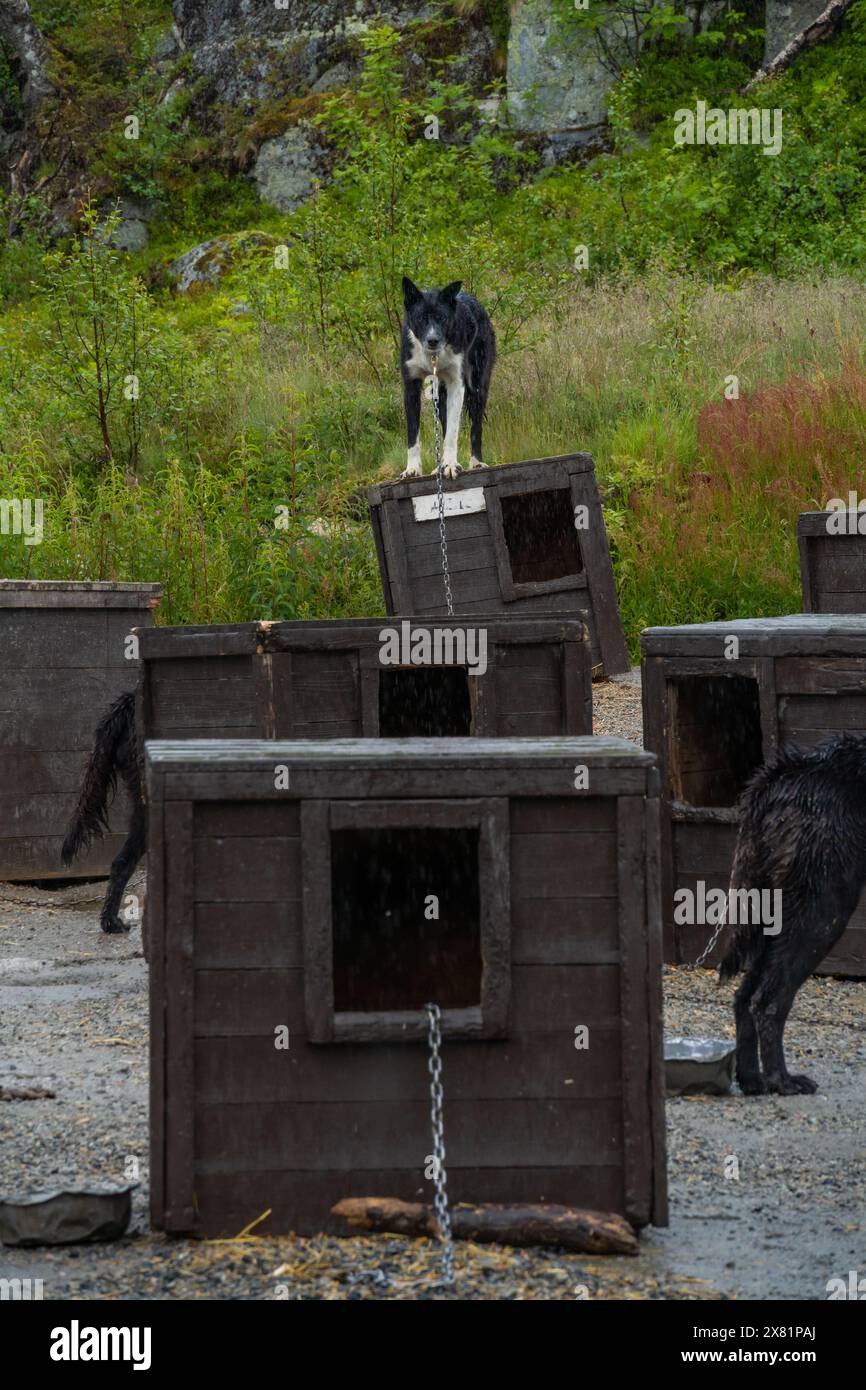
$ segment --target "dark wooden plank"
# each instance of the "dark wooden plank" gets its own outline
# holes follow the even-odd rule
[[[204,1104],[196,1105],[197,1173],[268,1171],[277,1168],[303,1168],[309,1170],[376,1168],[386,1153],[393,1165],[422,1172],[431,1143],[429,1098],[417,1101],[320,1103],[260,1103],[248,1105]],[[456,1167],[548,1167],[621,1162],[621,1109],[620,1100],[577,1099],[571,1100],[497,1100],[445,1101],[445,1117],[449,1162]]]
[[[620,961],[619,979],[621,1007],[623,1088],[622,1105],[623,1162],[626,1215],[638,1225],[646,1224],[651,1214],[653,1161],[652,1138],[650,1034],[648,1012],[648,985],[645,814],[643,799],[635,797],[620,797],[617,804],[618,825],[617,850]]]
[[[316,981],[332,1003],[330,930],[323,931],[320,938],[305,926],[304,970],[239,970],[229,969],[197,970],[195,992],[195,1036],[273,1036],[275,1027],[284,1025],[315,1042],[328,1041],[331,1032],[330,1016],[322,1012],[322,1029],[328,1036],[320,1039],[318,1023],[312,1031],[305,1029],[304,982],[315,982],[311,1007],[320,1008],[315,989]],[[512,965],[512,996],[509,1037],[513,1039],[536,1033],[573,1035],[575,1025],[615,1026],[619,1018],[619,971],[615,965]],[[310,893],[322,892],[323,880],[307,880]]]
[[[601,832],[564,836],[560,833],[523,835],[512,834],[512,895],[514,900],[558,898],[581,899],[613,896],[616,891],[616,840],[613,835]]]
[[[605,965],[618,963],[619,953],[616,898],[513,900],[511,911],[512,945],[512,961],[514,965]]]
[[[178,662],[188,661],[194,670],[203,657],[211,658],[247,660],[255,653],[259,637],[259,624],[254,621],[240,624],[195,626],[158,626],[140,634],[141,658],[146,661],[166,661],[168,671]]]
[[[827,695],[846,694],[855,695],[863,692],[866,681],[866,657],[830,658],[815,656],[779,657],[774,661],[776,688],[778,695]]]
[[[500,586],[498,575],[494,568],[490,566],[469,572],[458,572],[452,575],[452,590],[454,605],[458,613],[465,612],[465,602],[480,603],[489,606],[499,596]],[[420,614],[445,613],[445,593],[442,572],[436,575],[411,581],[412,605]]]
[[[386,1065],[380,1048],[348,1043],[338,1048],[314,1047],[293,1036],[287,1050],[277,1049],[272,1035],[238,1037],[211,1037],[195,1039],[196,1102],[204,1104],[233,1104],[239,1107],[251,1104],[280,1102],[297,1104],[424,1100],[428,1098],[430,1081],[424,1045],[389,1047]],[[484,1046],[472,1041],[449,1041],[442,1052],[447,1100],[530,1098],[539,1099],[612,1099],[621,1095],[621,1052],[618,1028],[593,1029],[593,1046],[587,1052],[574,1049],[572,1036],[563,1030],[557,1038],[543,1035]]]
[[[165,918],[170,927],[170,938],[166,945],[165,990],[165,1134],[165,1227],[170,1230],[186,1230],[192,1220],[193,1204],[194,1110],[193,1031],[195,1000],[193,882],[189,870],[192,857],[193,806],[188,802],[168,802],[164,808],[165,866]]]
[[[452,543],[456,550],[473,544],[477,555],[486,556],[484,563],[489,565],[491,561],[490,547],[485,547],[484,540],[488,536],[489,524],[486,511],[474,513],[465,513],[446,516],[446,540],[450,551]],[[413,522],[410,526],[408,519],[404,528],[404,541],[410,573],[415,577],[423,573],[436,573],[435,568],[421,570],[418,566],[418,559],[429,551],[434,552],[439,548],[438,520],[415,522],[410,502],[403,514]],[[439,563],[441,572],[441,551],[439,551]]]
[[[206,837],[194,839],[193,850],[197,903],[239,901],[251,903],[270,902],[299,897],[300,890],[301,845],[298,837],[235,836],[226,838]]]
[[[36,837],[29,835],[21,837],[0,837],[0,881],[18,880],[86,878],[107,875],[112,860],[119,851],[125,839],[125,835],[109,835],[94,843],[88,851],[84,852],[68,867],[61,860],[62,835]]]
[[[663,1044],[663,1005],[662,982],[663,938],[661,900],[660,824],[662,803],[657,789],[646,800],[646,1007],[649,1027],[650,1095],[651,1201],[649,1220],[656,1226],[666,1226],[668,1222],[664,1055]]]
[[[780,704],[780,733],[783,741],[796,742],[801,732],[816,733],[825,738],[838,731],[857,733],[866,733],[866,693],[831,696],[787,696]]]
[[[688,875],[729,874],[737,833],[736,823],[722,824],[677,823],[673,827],[673,840],[677,877],[677,886],[680,886],[679,875]]]
[[[514,797],[511,802],[511,834],[556,833],[616,833],[616,804],[614,799],[573,793],[567,797],[531,798]]]
[[[617,601],[615,582],[606,531],[594,472],[586,471],[583,475],[572,477],[572,504],[588,507],[589,527],[578,532],[586,571],[592,595],[593,622],[597,646],[607,675],[626,672],[631,668]]]
[[[279,838],[299,836],[300,832],[300,803],[284,797],[281,803],[228,801],[200,802],[195,807],[194,837],[243,837]]]
[[[148,820],[149,842],[147,861],[148,875],[144,930],[148,940],[149,1010],[150,1192],[149,1196],[151,1225],[157,1229],[164,1229],[166,1210],[166,1010],[167,1002],[166,979],[165,859],[164,804],[158,799],[149,806]]]
[[[302,805],[302,835],[301,846],[303,945],[303,986],[296,991],[303,994],[302,1027],[312,1042],[328,1042],[334,1035],[333,942],[332,937],[330,807],[325,800],[307,800]]]
[[[303,958],[300,901],[283,900],[269,903],[258,903],[252,908],[248,902],[216,903],[197,903],[195,907],[195,961],[197,969],[243,969],[251,972],[301,967]]]
[[[560,796],[564,788],[573,788],[573,767],[579,762],[589,763],[593,793],[601,796],[644,792],[646,784],[646,769],[641,766],[601,766],[591,761],[586,753],[576,753],[570,767],[529,767],[516,774],[512,768],[473,764],[468,751],[478,741],[465,738],[467,768],[462,770],[419,768],[410,775],[413,797],[518,795],[534,797]],[[375,778],[377,791],[382,797],[405,796],[409,783],[407,771],[399,766],[399,755],[395,750],[392,766],[352,766],[348,750],[344,767],[337,777],[334,768],[318,769],[290,758],[288,762],[292,795],[299,798],[320,795],[359,798],[369,791],[371,777]],[[274,801],[284,799],[287,794],[270,785],[259,769],[226,768],[222,771],[211,770],[165,771],[167,795],[173,799],[219,800],[228,797],[246,797]],[[377,746],[400,742],[387,740],[369,741]],[[318,748],[340,746],[320,742]],[[490,740],[504,745],[506,740]]]

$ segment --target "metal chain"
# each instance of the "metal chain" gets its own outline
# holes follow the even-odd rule
[[[434,443],[437,485],[440,543],[447,610],[447,616],[454,617],[454,611],[448,562],[445,530],[442,458],[442,433],[439,409],[439,383],[437,358],[435,353],[432,357],[431,397],[434,417]]]
[[[425,1006],[428,1017],[428,1068],[431,1078],[430,1088],[435,1190],[434,1206],[442,1249],[442,1282],[449,1285],[454,1283],[454,1256],[450,1214],[447,1192],[447,1175],[445,1165],[445,1144],[444,1140],[442,1068],[440,1052],[441,1040],[439,1005],[428,1002]]]
[[[693,963],[693,968],[699,968],[710,955],[722,931],[727,924],[728,910],[728,899],[726,898],[724,911],[708,943],[700,955]]]

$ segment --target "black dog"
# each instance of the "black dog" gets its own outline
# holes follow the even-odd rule
[[[401,359],[408,442],[408,462],[403,478],[422,475],[419,437],[422,381],[432,375],[435,356],[439,381],[439,411],[444,435],[443,476],[454,479],[458,474],[457,447],[461,412],[465,406],[470,418],[471,468],[482,468],[482,427],[496,353],[495,333],[488,315],[477,299],[461,290],[461,281],[453,282],[441,290],[422,291],[404,276],[403,285],[405,311],[401,337]]]
[[[730,887],[781,889],[781,931],[769,936],[760,922],[737,925],[732,946],[718,970],[722,982],[742,970],[747,973],[735,996],[737,1078],[743,1093],[812,1094],[818,1087],[809,1077],[787,1073],[783,1050],[783,1030],[798,989],[839,939],[856,907],[866,879],[866,736],[840,735],[811,751],[785,747],[753,777],[742,796],[740,824]]]
[[[67,865],[98,836],[108,830],[107,807],[115,793],[118,777],[122,779],[130,798],[131,810],[127,839],[111,865],[109,882],[100,916],[100,925],[105,933],[118,933],[130,930],[118,915],[125,889],[146,848],[146,815],[137,750],[135,715],[135,691],[120,696],[104,715],[95,732],[94,747],[86,770],[78,803],[61,850],[63,863]]]

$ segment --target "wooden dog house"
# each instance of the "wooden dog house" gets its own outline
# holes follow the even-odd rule
[[[60,851],[66,828],[76,805],[97,722],[111,701],[137,684],[139,665],[129,633],[137,625],[142,632],[162,591],[157,584],[4,580],[0,582],[0,762],[4,774],[0,795],[0,880],[25,880],[98,876],[105,873],[125,838],[124,805],[113,812],[111,832],[67,868],[61,862]]]
[[[798,540],[804,611],[812,613],[866,613],[866,512],[849,511],[841,513],[821,512],[802,513],[798,520]]]
[[[412,1199],[432,1193],[424,1171],[431,1148],[425,1002],[441,1006],[449,1196],[453,1200],[568,1203],[623,1213],[636,1224],[666,1223],[655,759],[622,739],[155,741],[146,746],[150,812],[151,1208],[154,1227],[206,1236],[230,1235],[270,1211],[258,1232],[337,1230],[329,1209],[343,1197],[381,1195]]]
[[[712,925],[674,925],[674,890],[728,889],[737,829],[737,800],[750,776],[778,746],[788,743],[810,748],[843,731],[866,733],[866,616],[800,615],[649,629],[642,634],[644,744],[659,758],[662,819],[662,896],[666,960],[695,961],[710,937]],[[863,899],[840,941],[818,969],[823,973],[866,976],[866,903]],[[715,965],[724,949],[724,936],[709,961]]]
[[[627,671],[629,666],[605,527],[591,455],[581,453],[469,471],[444,484],[445,532],[455,614],[514,612],[525,618],[550,613],[582,618],[588,626],[593,665],[610,675]],[[447,613],[443,578],[435,475],[376,486],[367,491],[387,612],[439,617]]]
[[[363,736],[511,736],[591,733],[592,725],[591,667],[586,631],[581,621],[552,617],[529,621],[517,617],[480,615],[438,623],[396,618],[299,622],[250,623],[228,626],[157,628],[139,634],[143,667],[138,724],[144,738],[229,737],[328,738]]]

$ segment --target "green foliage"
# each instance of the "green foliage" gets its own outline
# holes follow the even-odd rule
[[[388,339],[396,347],[402,314],[401,279],[404,272],[425,285],[461,278],[466,288],[494,299],[504,349],[537,307],[565,281],[567,245],[561,232],[557,249],[543,214],[510,222],[509,194],[517,184],[518,155],[511,139],[477,125],[474,104],[463,86],[434,78],[422,100],[404,95],[400,56],[401,36],[385,25],[364,35],[365,67],[357,94],[329,97],[317,121],[338,153],[331,184],[321,189],[287,221],[288,266],[270,272],[270,286],[245,286],[268,321],[283,323],[292,318],[326,345],[333,342],[365,362],[380,380],[380,345]]]
[[[36,374],[46,392],[59,393],[67,404],[70,424],[80,432],[81,458],[93,463],[120,462],[133,473],[138,467],[143,429],[149,416],[168,417],[174,402],[167,386],[176,362],[165,334],[159,331],[152,302],[142,281],[128,270],[121,253],[112,244],[118,221],[116,214],[101,221],[97,209],[89,204],[83,212],[79,237],[65,249],[53,249],[46,254],[41,289],[46,312],[39,334],[42,350]]]

